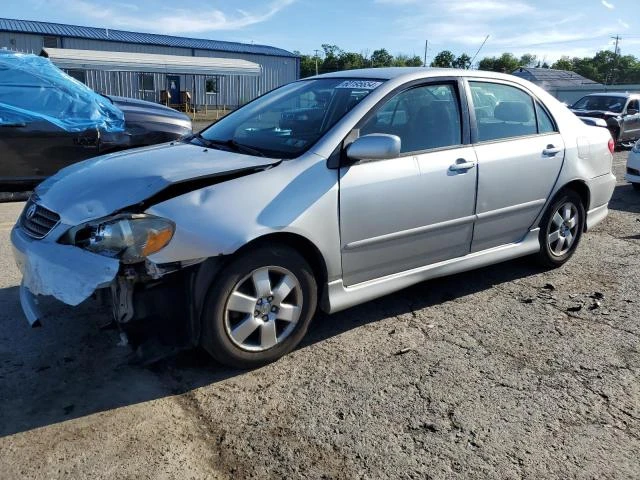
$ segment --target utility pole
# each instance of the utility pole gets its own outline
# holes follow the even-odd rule
[[[613,64],[610,73],[611,84],[613,84],[615,79],[615,71],[617,70],[619,55],[618,45],[619,45],[620,38],[619,34],[614,37],[610,37],[615,40],[614,56],[613,60]],[[607,80],[605,78],[605,85],[607,84]]]
[[[318,74],[318,54],[319,50],[317,49],[314,50],[315,54],[315,71],[316,77]]]
[[[423,67],[426,67],[426,62],[428,46],[428,40],[426,40],[425,43],[424,58]]]

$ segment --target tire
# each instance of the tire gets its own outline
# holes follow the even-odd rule
[[[640,183],[632,183],[633,188],[637,191],[640,191]]]
[[[537,258],[542,265],[549,268],[556,268],[567,262],[574,253],[580,241],[584,228],[586,215],[584,206],[579,195],[574,190],[566,190],[559,193],[550,205],[544,215],[540,225],[540,235],[539,239],[541,248]],[[569,214],[567,215],[567,206]]]
[[[230,261],[215,278],[207,294],[202,311],[202,347],[219,362],[235,368],[246,369],[255,368],[272,362],[292,351],[302,339],[306,333],[317,306],[318,290],[315,278],[308,263],[296,250],[286,246],[262,246],[245,252]]]

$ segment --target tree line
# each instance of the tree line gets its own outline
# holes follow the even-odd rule
[[[472,58],[465,53],[456,56],[449,49],[438,53],[430,63],[431,67],[468,69],[473,67],[481,70],[510,73],[521,67],[547,68],[572,71],[596,82],[608,84],[640,83],[640,61],[633,55],[622,55],[618,52],[605,50],[597,52],[594,56],[581,58],[564,56],[552,64],[539,60],[536,55],[528,53],[518,57],[508,52],[499,56],[485,57],[472,65]],[[300,58],[300,73],[302,78],[310,76],[321,73],[362,68],[401,66],[423,66],[423,59],[417,55],[411,56],[400,54],[393,56],[385,48],[358,53],[344,51],[335,45],[323,44],[321,55],[306,55],[295,52]]]

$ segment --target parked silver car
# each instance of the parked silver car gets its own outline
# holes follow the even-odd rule
[[[534,253],[548,267],[562,266],[573,254],[583,233],[605,218],[615,183],[612,167],[613,140],[606,129],[587,126],[551,96],[529,82],[509,75],[458,70],[389,68],[332,73],[295,82],[265,94],[188,140],[103,156],[66,168],[39,186],[12,232],[15,257],[23,275],[21,301],[30,323],[40,318],[34,295],[51,295],[70,305],[77,305],[98,289],[110,289],[115,320],[125,333],[164,328],[166,338],[201,345],[221,362],[238,367],[256,367],[290,352],[303,338],[317,307],[332,313],[422,281]]]

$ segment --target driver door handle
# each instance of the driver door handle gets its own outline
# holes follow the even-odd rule
[[[553,157],[562,151],[562,149],[550,144],[542,151],[543,156]]]
[[[466,160],[461,158],[461,159],[456,160],[456,163],[452,164],[449,168],[450,171],[459,172],[463,172],[473,168],[477,165],[474,161],[466,161]]]

